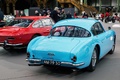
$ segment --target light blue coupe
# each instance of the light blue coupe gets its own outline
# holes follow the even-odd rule
[[[27,48],[27,59],[25,59],[29,62],[28,65],[31,66],[50,65],[57,66],[61,66],[66,67],[79,69],[86,68],[90,71],[94,71],[97,63],[100,59],[108,53],[113,54],[115,48],[116,34],[112,29],[105,30],[102,25],[98,20],[90,19],[66,19],[68,20],[63,20],[56,23],[53,27],[49,36],[45,37],[44,36],[38,37],[37,37],[30,42]]]

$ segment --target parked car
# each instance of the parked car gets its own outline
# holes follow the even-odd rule
[[[87,68],[89,72],[90,71],[94,71],[96,67],[97,62],[104,56],[109,52],[111,54],[113,54],[115,47],[116,38],[116,34],[113,30],[105,30],[101,23],[97,20],[93,19],[70,19],[66,20],[63,20],[56,23],[51,30],[50,35],[45,37],[38,37],[34,39],[28,44],[27,51],[27,57],[26,61],[30,62],[27,64],[30,66],[50,65],[56,66],[60,66],[79,69]],[[110,27],[108,28],[110,29]]]
[[[38,36],[45,36],[49,35],[51,29],[53,24],[54,24],[54,22],[50,17],[42,16],[28,16],[24,17],[17,17],[13,20],[6,24],[7,25],[2,28],[0,28],[0,46],[7,50],[18,48],[25,48],[30,41],[34,38]]]

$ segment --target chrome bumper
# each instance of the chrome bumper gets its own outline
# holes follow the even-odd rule
[[[14,44],[6,43],[0,43],[1,46],[20,46],[24,44],[22,43]]]
[[[41,64],[42,60],[38,59],[26,59],[26,61],[31,62],[32,61],[34,63],[30,63],[27,65],[32,66],[39,66],[43,64]],[[66,66],[77,67],[81,66],[85,64],[84,62],[78,63],[77,64],[69,62],[61,62],[61,66],[65,66],[64,65]]]

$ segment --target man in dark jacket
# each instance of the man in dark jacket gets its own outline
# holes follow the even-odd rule
[[[71,19],[72,17],[71,13],[68,11],[66,15],[66,19]]]
[[[60,17],[59,16],[59,12],[58,14],[59,8],[57,7],[56,6],[52,12],[51,11],[50,17],[56,22],[54,23],[58,22]]]
[[[35,10],[35,16],[39,16],[39,14],[38,10]]]
[[[3,20],[4,16],[3,12],[0,10],[0,21]]]
[[[2,11],[0,9],[0,27],[3,27],[5,24],[6,23],[2,21],[4,17],[4,15]]]

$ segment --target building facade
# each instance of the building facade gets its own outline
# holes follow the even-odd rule
[[[52,9],[56,6],[65,8],[63,7],[75,7],[79,8],[79,6],[80,6],[81,10],[83,9],[81,8],[82,6],[79,5],[81,5],[83,4],[88,5],[95,7],[98,11],[104,11],[105,6],[106,7],[115,8],[116,11],[120,11],[120,0],[0,0],[0,7],[2,11],[6,14],[10,14],[10,13],[14,14],[14,10],[20,10],[29,9],[31,7],[39,7],[41,9],[46,8],[50,8]],[[80,4],[78,5],[75,4],[79,4],[78,3]],[[72,3],[74,4],[71,4]]]
[[[39,7],[40,9],[47,8],[52,8],[58,5],[56,0],[0,0],[0,7],[2,11],[6,14],[11,14],[12,13],[13,15],[15,10],[20,10],[29,9],[31,7]]]
[[[87,4],[95,7],[96,8],[98,9],[96,10],[102,11],[100,10],[104,10],[105,7],[115,8],[117,12],[120,11],[120,0],[87,0]]]

